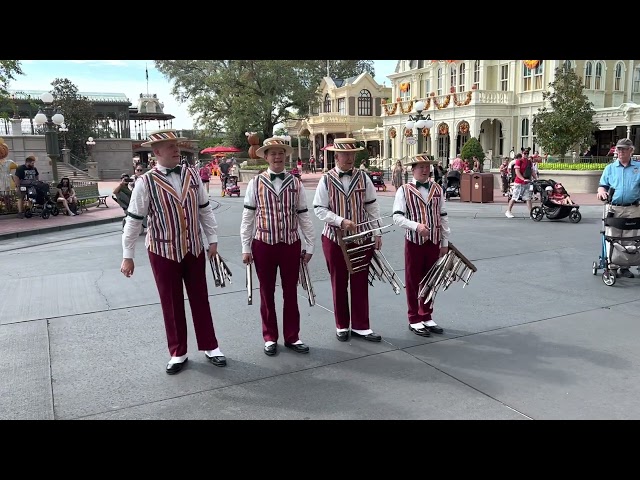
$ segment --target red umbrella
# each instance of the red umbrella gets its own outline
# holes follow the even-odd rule
[[[200,151],[201,154],[205,154],[226,153],[237,153],[242,152],[242,150],[236,147],[232,146],[217,146],[215,147],[208,147]]]
[[[332,145],[334,144],[330,144],[326,145],[327,146],[321,148],[320,150],[325,151],[329,148],[334,146]]]

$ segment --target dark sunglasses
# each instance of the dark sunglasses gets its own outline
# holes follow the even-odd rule
[[[137,169],[134,171],[138,172],[142,172],[143,170],[141,169]]]

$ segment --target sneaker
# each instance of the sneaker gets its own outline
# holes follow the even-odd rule
[[[505,214],[506,217],[509,218],[514,218],[514,216],[510,211],[506,211]]]

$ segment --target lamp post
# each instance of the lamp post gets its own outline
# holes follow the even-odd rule
[[[416,114],[414,115],[409,115],[409,118],[405,124],[405,128],[410,129],[417,128],[419,133],[424,128],[432,129],[434,123],[431,119],[429,114],[426,115],[426,117],[422,115],[422,111],[423,111],[425,107],[425,103],[421,101],[416,102],[414,107]],[[427,150],[425,147],[425,151]]]
[[[66,134],[69,130],[66,125],[65,123],[62,123],[59,128],[58,131],[62,133],[63,135],[63,149],[65,149],[67,148],[66,139]]]
[[[88,148],[88,150],[90,161],[93,161],[92,156],[92,149],[96,144],[93,137],[88,137],[88,140],[85,142]]]
[[[52,93],[46,92],[41,97],[44,107],[40,108],[34,119],[36,125],[43,125],[46,127],[45,132],[46,152],[51,160],[52,170],[52,174],[54,182],[58,182],[58,177],[57,164],[60,154],[58,139],[58,132],[56,127],[64,123],[64,116],[60,113],[59,109],[53,106],[54,99]]]

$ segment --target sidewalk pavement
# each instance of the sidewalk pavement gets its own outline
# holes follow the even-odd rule
[[[107,202],[108,208],[100,207],[91,207],[80,215],[72,217],[61,214],[56,217],[51,217],[45,220],[40,217],[19,219],[14,215],[0,215],[0,240],[63,230],[73,228],[98,225],[108,223],[121,221],[124,215],[119,205],[112,200],[111,193],[119,181],[98,182],[100,194],[108,195]],[[571,196],[575,203],[582,206],[601,206],[602,202],[597,201],[593,193],[571,194]],[[322,175],[321,171],[316,173],[304,173],[301,178],[306,189],[315,189]],[[211,178],[210,187],[210,196],[214,199],[220,196],[220,180],[217,176]],[[386,181],[387,191],[378,190],[378,195],[382,197],[395,197],[395,188],[391,185],[390,181]],[[494,204],[507,204],[507,198],[503,196],[499,189],[494,189]],[[239,182],[242,196],[246,188],[247,182]],[[455,203],[462,203],[455,197],[449,201]],[[470,203],[468,204],[479,207],[486,204]]]

